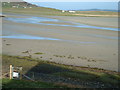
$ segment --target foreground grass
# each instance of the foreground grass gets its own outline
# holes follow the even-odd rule
[[[41,73],[45,75],[48,75],[58,77],[56,76],[61,77],[75,81],[76,80],[80,82],[86,83],[91,82],[95,83],[98,82],[103,84],[105,88],[106,87],[110,86],[113,87],[118,87],[118,86],[120,79],[120,75],[116,72],[108,71],[100,69],[95,68],[79,67],[67,65],[59,64],[53,62],[45,61],[38,59],[33,59],[28,57],[12,56],[7,55],[3,55],[2,58],[3,59],[2,63],[3,69],[3,73],[9,72],[9,65],[11,64],[15,66],[22,66],[23,68],[23,74],[28,74],[28,75],[33,72],[36,73]],[[37,77],[37,80],[39,80],[40,75],[39,77],[39,75],[35,77]],[[54,78],[52,78],[51,81],[54,81]],[[14,80],[13,84],[15,82]],[[93,85],[92,85],[93,87],[95,86]],[[52,82],[55,83],[57,82]],[[36,87],[35,85],[34,87]],[[63,82],[64,84],[64,81]]]
[[[57,85],[55,85],[53,83],[46,83],[46,82],[34,82],[34,81],[26,81],[26,80],[10,80],[10,79],[4,79],[2,80],[2,88],[18,88],[19,87],[19,88],[63,88],[62,86],[57,86]],[[66,88],[64,87],[64,88]]]

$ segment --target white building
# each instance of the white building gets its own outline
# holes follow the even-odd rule
[[[28,8],[24,6],[23,8]]]
[[[62,12],[65,12],[65,10],[62,10]]]
[[[12,6],[12,8],[16,8],[18,6]]]
[[[75,11],[69,11],[67,12],[74,13],[75,13]]]
[[[6,3],[3,3],[4,6]]]

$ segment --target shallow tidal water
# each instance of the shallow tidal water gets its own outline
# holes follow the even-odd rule
[[[23,18],[13,18],[9,17],[11,18],[4,18],[7,20],[12,21],[18,23],[26,23],[37,24],[48,25],[61,26],[74,27],[87,28],[99,29],[106,30],[119,31],[120,31],[120,29],[118,28],[114,28],[102,27],[92,26],[78,23],[68,22],[74,25],[68,25],[58,24],[44,23],[41,22],[49,21],[52,22],[50,21],[55,22],[59,22],[57,23],[61,22],[65,22],[57,19],[54,19],[42,17],[37,17]]]
[[[36,24],[47,25],[58,26],[73,27],[86,28],[90,28],[97,29],[106,30],[119,31],[120,29],[118,28],[114,28],[100,27],[87,25],[79,23],[64,21],[56,19],[41,17],[32,17],[30,16],[26,18],[26,15],[25,17],[21,15],[19,15],[17,16],[21,16],[21,18],[13,17],[7,17],[3,19],[4,21],[4,19],[10,21],[18,23],[25,23]],[[43,37],[34,36],[30,35],[18,34],[10,34],[6,35],[0,36],[0,38],[5,38],[20,39],[27,39],[42,40],[50,40],[65,41],[73,42],[84,43],[97,43],[95,42],[84,42],[80,41],[82,42],[77,41],[67,40],[62,40],[57,38]],[[87,35],[90,36],[102,38],[111,39],[120,39],[120,37],[108,36],[101,35],[91,34]],[[54,24],[50,23],[43,23],[46,22],[54,22]],[[9,32],[4,32],[4,31],[2,32],[7,34]],[[67,23],[67,25],[63,24],[60,23]],[[16,16],[16,15],[12,15],[12,16]],[[11,32],[9,33],[13,33],[15,32]],[[22,18],[23,17],[25,18]]]
[[[54,38],[42,37],[35,36],[27,35],[19,35],[13,36],[15,35],[11,35],[7,36],[0,36],[0,38],[4,38],[17,39],[22,39],[35,40],[48,40],[61,41],[73,43],[73,42],[76,43],[81,43],[86,44],[95,43],[97,42],[90,42],[78,41],[66,40]]]

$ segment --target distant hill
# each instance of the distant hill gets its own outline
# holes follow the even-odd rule
[[[80,9],[75,11],[107,11],[118,12],[118,10],[114,10],[106,9],[86,9],[82,10],[84,9]],[[120,13],[120,10],[119,11]]]
[[[113,17],[114,16],[116,17],[118,15],[117,11],[111,10],[113,11],[109,10],[105,10],[95,9],[78,10],[74,10],[75,12],[64,11],[64,13],[62,10],[51,8],[44,7],[38,6],[24,1],[22,2],[2,2],[2,12],[5,13],[15,13],[24,14],[39,15],[47,15],[62,16],[82,16],[82,17],[86,16],[84,17],[89,16],[95,16],[93,17],[98,16],[109,16]],[[91,12],[94,11],[96,12]],[[103,11],[105,12],[100,12]]]
[[[22,0],[19,1],[21,2],[4,2],[2,3],[2,7],[7,7],[5,8],[9,7],[7,8],[14,7],[24,8],[27,7],[25,8],[30,7],[37,7],[39,6],[35,5],[29,3]]]
[[[58,15],[65,14],[61,12],[63,11],[56,9],[52,8],[42,7],[29,3],[24,1],[25,2],[2,2],[2,12],[5,13],[16,13],[25,14],[40,15]]]

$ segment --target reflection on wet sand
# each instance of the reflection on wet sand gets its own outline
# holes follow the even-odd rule
[[[42,17],[31,17],[29,18],[6,18],[6,20],[7,20],[19,23],[29,23],[36,24],[49,25],[62,26],[74,27],[87,28],[100,29],[107,30],[118,31],[119,29],[118,28],[114,28],[102,27],[92,26],[78,23],[69,22],[67,25],[63,24],[59,24],[58,22],[63,22],[65,21],[61,21],[57,19],[54,19]],[[41,23],[44,22],[48,22],[49,21],[54,23]],[[75,24],[73,25],[68,25],[70,24]],[[57,24],[55,24],[56,21]]]

